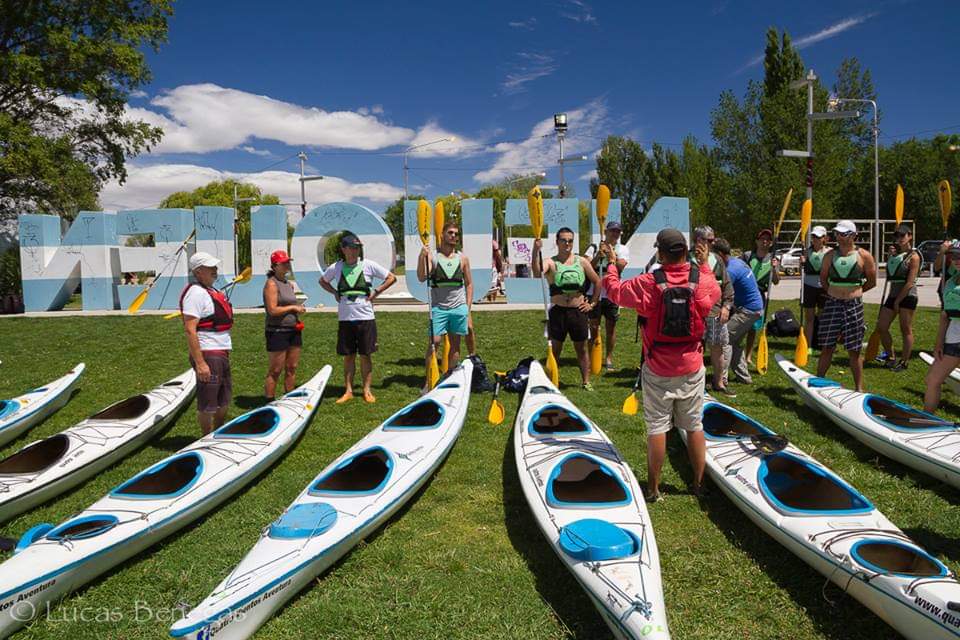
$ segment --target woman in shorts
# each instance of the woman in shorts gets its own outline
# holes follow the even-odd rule
[[[269,359],[268,370],[265,381],[264,394],[268,402],[274,399],[278,382],[282,372],[284,376],[284,386],[286,393],[296,388],[295,377],[301,351],[303,325],[298,315],[306,312],[305,307],[298,302],[293,286],[288,279],[291,269],[291,260],[286,251],[278,250],[271,253],[271,265],[263,291],[263,301],[266,314],[265,329],[266,347]]]
[[[954,271],[954,274],[946,278],[943,283],[943,299],[936,345],[933,352],[934,360],[928,371],[926,378],[926,390],[924,398],[924,410],[933,413],[939,408],[941,386],[953,370],[960,365],[960,272]],[[954,240],[950,245],[946,257],[948,264],[960,263],[960,241]]]

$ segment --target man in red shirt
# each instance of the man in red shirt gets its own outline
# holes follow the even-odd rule
[[[685,236],[676,229],[663,229],[658,234],[656,243],[661,269],[621,282],[613,256],[609,256],[611,264],[603,275],[603,285],[610,300],[619,306],[633,308],[644,321],[643,348],[645,359],[642,371],[643,405],[647,436],[648,483],[647,502],[660,501],[659,481],[666,454],[666,433],[674,426],[686,430],[688,453],[694,472],[693,493],[699,497],[704,494],[705,442],[702,427],[702,413],[705,377],[702,344],[706,318],[722,294],[708,263],[707,244],[696,244],[697,271],[692,273]]]

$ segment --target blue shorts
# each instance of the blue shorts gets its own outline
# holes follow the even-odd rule
[[[464,336],[468,334],[468,314],[469,310],[467,304],[463,304],[451,309],[431,308],[432,331],[433,335],[444,335],[449,333]]]

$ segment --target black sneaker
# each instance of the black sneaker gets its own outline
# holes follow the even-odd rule
[[[899,373],[908,370],[908,363],[902,360],[899,360],[893,365],[889,367],[891,371]]]
[[[649,491],[645,489],[644,492],[644,498],[646,503],[653,504],[663,501],[663,495],[658,491],[655,493],[649,493]]]

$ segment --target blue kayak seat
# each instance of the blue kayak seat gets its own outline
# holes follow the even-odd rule
[[[599,561],[623,558],[640,552],[641,543],[634,535],[618,526],[603,520],[587,518],[575,521],[563,527],[560,532],[559,543],[562,549],[567,555],[582,561]]]
[[[277,539],[293,539],[310,537],[324,533],[334,525],[337,519],[337,510],[328,503],[306,503],[296,505],[271,524],[269,532],[270,537]]]
[[[0,419],[3,419],[17,411],[20,407],[20,403],[15,400],[0,400]]]
[[[819,388],[840,387],[840,383],[831,379],[823,377],[812,377],[807,379],[807,387]]]

